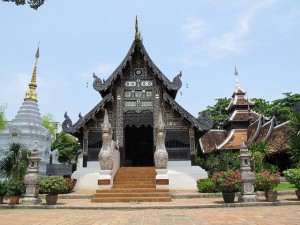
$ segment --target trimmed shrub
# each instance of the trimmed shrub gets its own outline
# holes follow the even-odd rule
[[[203,193],[214,193],[218,192],[218,188],[217,190],[215,183],[212,180],[208,178],[209,179],[199,179],[197,182],[198,192]]]

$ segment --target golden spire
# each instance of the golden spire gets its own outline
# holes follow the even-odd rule
[[[135,40],[140,40],[140,33],[138,29],[138,20],[136,15],[135,29],[136,30],[135,33]]]
[[[36,74],[37,64],[39,56],[39,46],[35,55],[35,59],[36,58],[34,67],[31,81],[29,84],[29,89],[26,93],[24,101],[25,100],[32,100],[37,101],[37,94],[35,90],[37,87],[36,78]]]
[[[235,67],[235,74],[234,72],[236,81],[236,87],[240,86],[239,85],[238,78],[238,72],[236,66]]]

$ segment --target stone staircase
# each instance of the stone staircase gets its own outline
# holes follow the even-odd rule
[[[113,188],[110,190],[97,190],[93,197],[91,201],[94,202],[170,202],[171,200],[170,193],[168,189],[156,189],[156,182],[155,178],[156,174],[154,167],[121,167],[118,171],[114,180]]]

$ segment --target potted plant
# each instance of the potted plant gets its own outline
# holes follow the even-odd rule
[[[273,202],[277,200],[277,191],[272,190],[279,185],[278,184],[280,183],[279,176],[280,176],[279,172],[271,173],[268,171],[263,171],[265,172],[257,173],[255,176],[255,178],[254,187],[256,191],[264,191],[265,193],[266,200],[269,202]]]
[[[222,191],[223,198],[225,203],[234,203],[235,193],[236,192],[240,191],[242,181],[241,176],[239,171],[229,170],[227,171],[215,172],[213,175],[212,180],[215,184],[218,190]]]
[[[44,178],[40,181],[40,193],[45,194],[46,194],[46,200],[47,204],[51,205],[55,205],[57,201],[58,197],[58,194],[65,193],[67,193],[69,188],[68,185],[67,181],[62,177],[56,176],[52,176]]]
[[[11,179],[5,183],[6,196],[10,197],[10,204],[19,204],[19,202],[20,196],[24,194],[25,192],[25,185],[22,180]]]
[[[4,199],[4,197],[6,193],[5,182],[0,181],[0,204],[2,204]]]
[[[293,169],[289,169],[283,172],[284,175],[287,181],[288,181],[292,184],[294,184],[297,189],[295,192],[296,192],[296,195],[299,200],[300,200],[300,168],[295,168]]]

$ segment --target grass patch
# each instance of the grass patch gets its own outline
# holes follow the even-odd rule
[[[279,185],[275,188],[273,189],[278,191],[285,190],[297,190],[297,189],[294,184],[286,183],[279,183]]]

